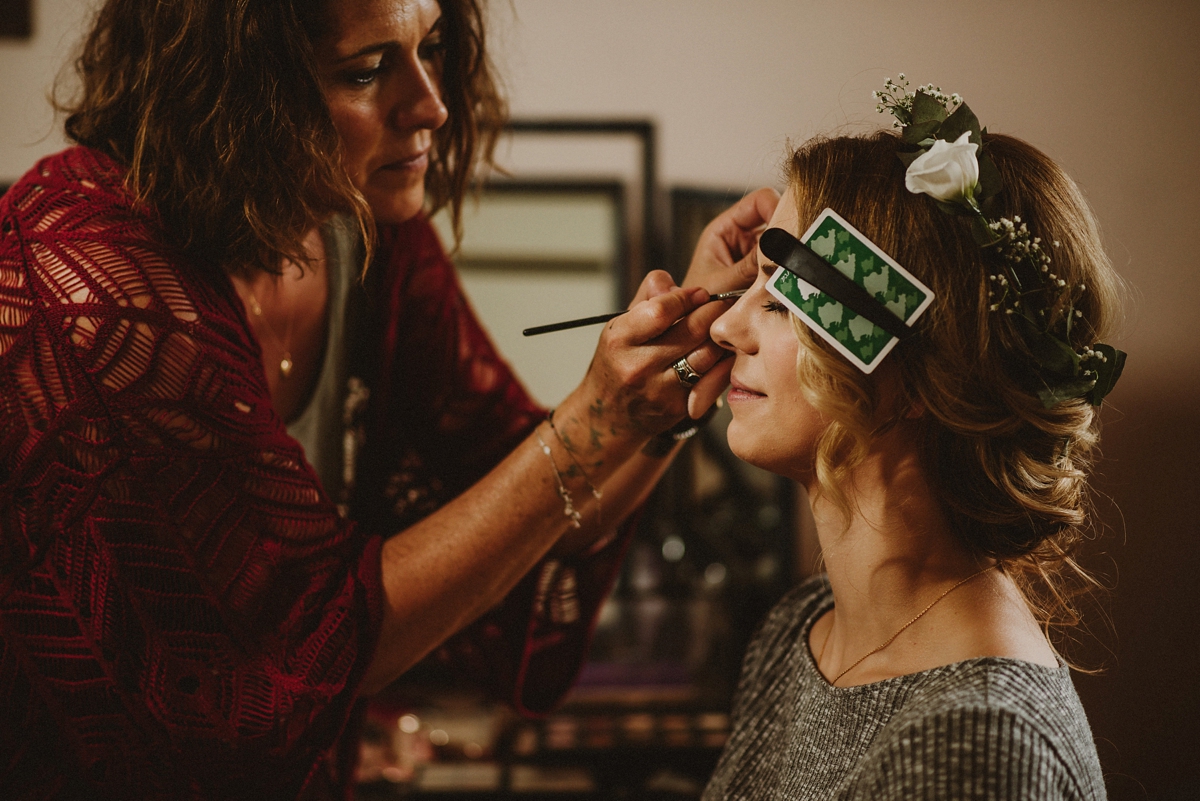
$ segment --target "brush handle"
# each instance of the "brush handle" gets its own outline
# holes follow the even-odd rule
[[[523,329],[523,336],[532,336],[607,322],[625,313],[625,310],[598,315]],[[746,290],[736,290],[710,296],[708,302],[736,299],[744,294]]]

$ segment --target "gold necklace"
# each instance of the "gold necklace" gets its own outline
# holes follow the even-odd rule
[[[836,685],[839,680],[871,656],[883,650],[891,644],[906,630],[920,619],[942,600],[955,590],[991,569],[995,566],[988,566],[964,578],[943,592],[920,612],[902,626],[890,637],[881,644],[864,655],[837,675],[829,684]],[[820,652],[817,658],[818,666],[822,659],[832,631],[832,622],[824,638]]]
[[[280,338],[264,314],[261,306],[256,296],[247,286],[250,303],[250,309],[253,315],[260,320],[277,345],[284,351],[279,364],[279,372],[280,378],[285,380],[289,377],[294,365],[290,349],[290,342],[292,330],[293,315],[290,310],[287,320],[286,340]]]

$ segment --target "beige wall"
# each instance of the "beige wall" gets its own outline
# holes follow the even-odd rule
[[[1114,798],[1183,798],[1200,791],[1200,772],[1193,766],[1200,706],[1194,687],[1200,628],[1194,573],[1200,564],[1200,533],[1188,502],[1198,496],[1194,465],[1200,434],[1193,407],[1200,403],[1200,351],[1195,330],[1200,302],[1195,251],[1200,149],[1190,141],[1200,130],[1200,3],[1163,0],[910,0],[906,2],[812,0],[510,0],[493,6],[494,47],[510,88],[514,112],[524,116],[649,116],[659,121],[663,182],[741,188],[775,182],[785,143],[819,132],[880,125],[869,92],[898,71],[963,94],[990,130],[1023,136],[1061,161],[1082,186],[1101,220],[1109,253],[1130,286],[1129,320],[1117,342],[1131,354],[1126,377],[1106,413],[1108,457],[1100,487],[1115,500],[1100,509],[1114,530],[1099,546],[1120,567],[1112,614],[1119,633],[1106,677],[1079,681],[1099,736]],[[13,179],[39,156],[61,146],[42,99],[86,5],[78,0],[35,0],[37,36],[31,44],[0,43],[0,182]]]
[[[0,38],[0,184],[10,183],[28,169],[37,158],[62,149],[65,145],[59,124],[47,101],[47,95],[58,71],[68,60],[81,32],[81,25],[94,4],[78,0],[32,0],[34,37],[26,42]]]

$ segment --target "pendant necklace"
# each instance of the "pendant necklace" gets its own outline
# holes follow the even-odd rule
[[[952,592],[987,571],[993,569],[994,565],[984,568],[962,579],[942,593],[921,611],[901,627],[890,637],[882,643],[861,657],[833,678],[830,684],[835,686],[840,679],[871,656],[883,650],[893,643],[902,633],[918,621],[935,606]],[[817,658],[817,664],[821,662],[832,631],[832,621],[824,638]]]
[[[250,311],[263,325],[277,345],[282,349],[283,353],[279,363],[279,377],[284,380],[288,379],[294,366],[294,362],[290,351],[293,317],[292,310],[288,310],[287,325],[284,338],[280,338],[264,314],[261,306],[255,294],[247,288],[250,304]]]

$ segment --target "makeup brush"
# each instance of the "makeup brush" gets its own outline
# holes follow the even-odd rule
[[[607,322],[625,313],[625,310],[571,320],[524,329],[522,333],[526,336],[532,336]],[[709,302],[737,299],[748,290],[743,289],[710,295]]]

